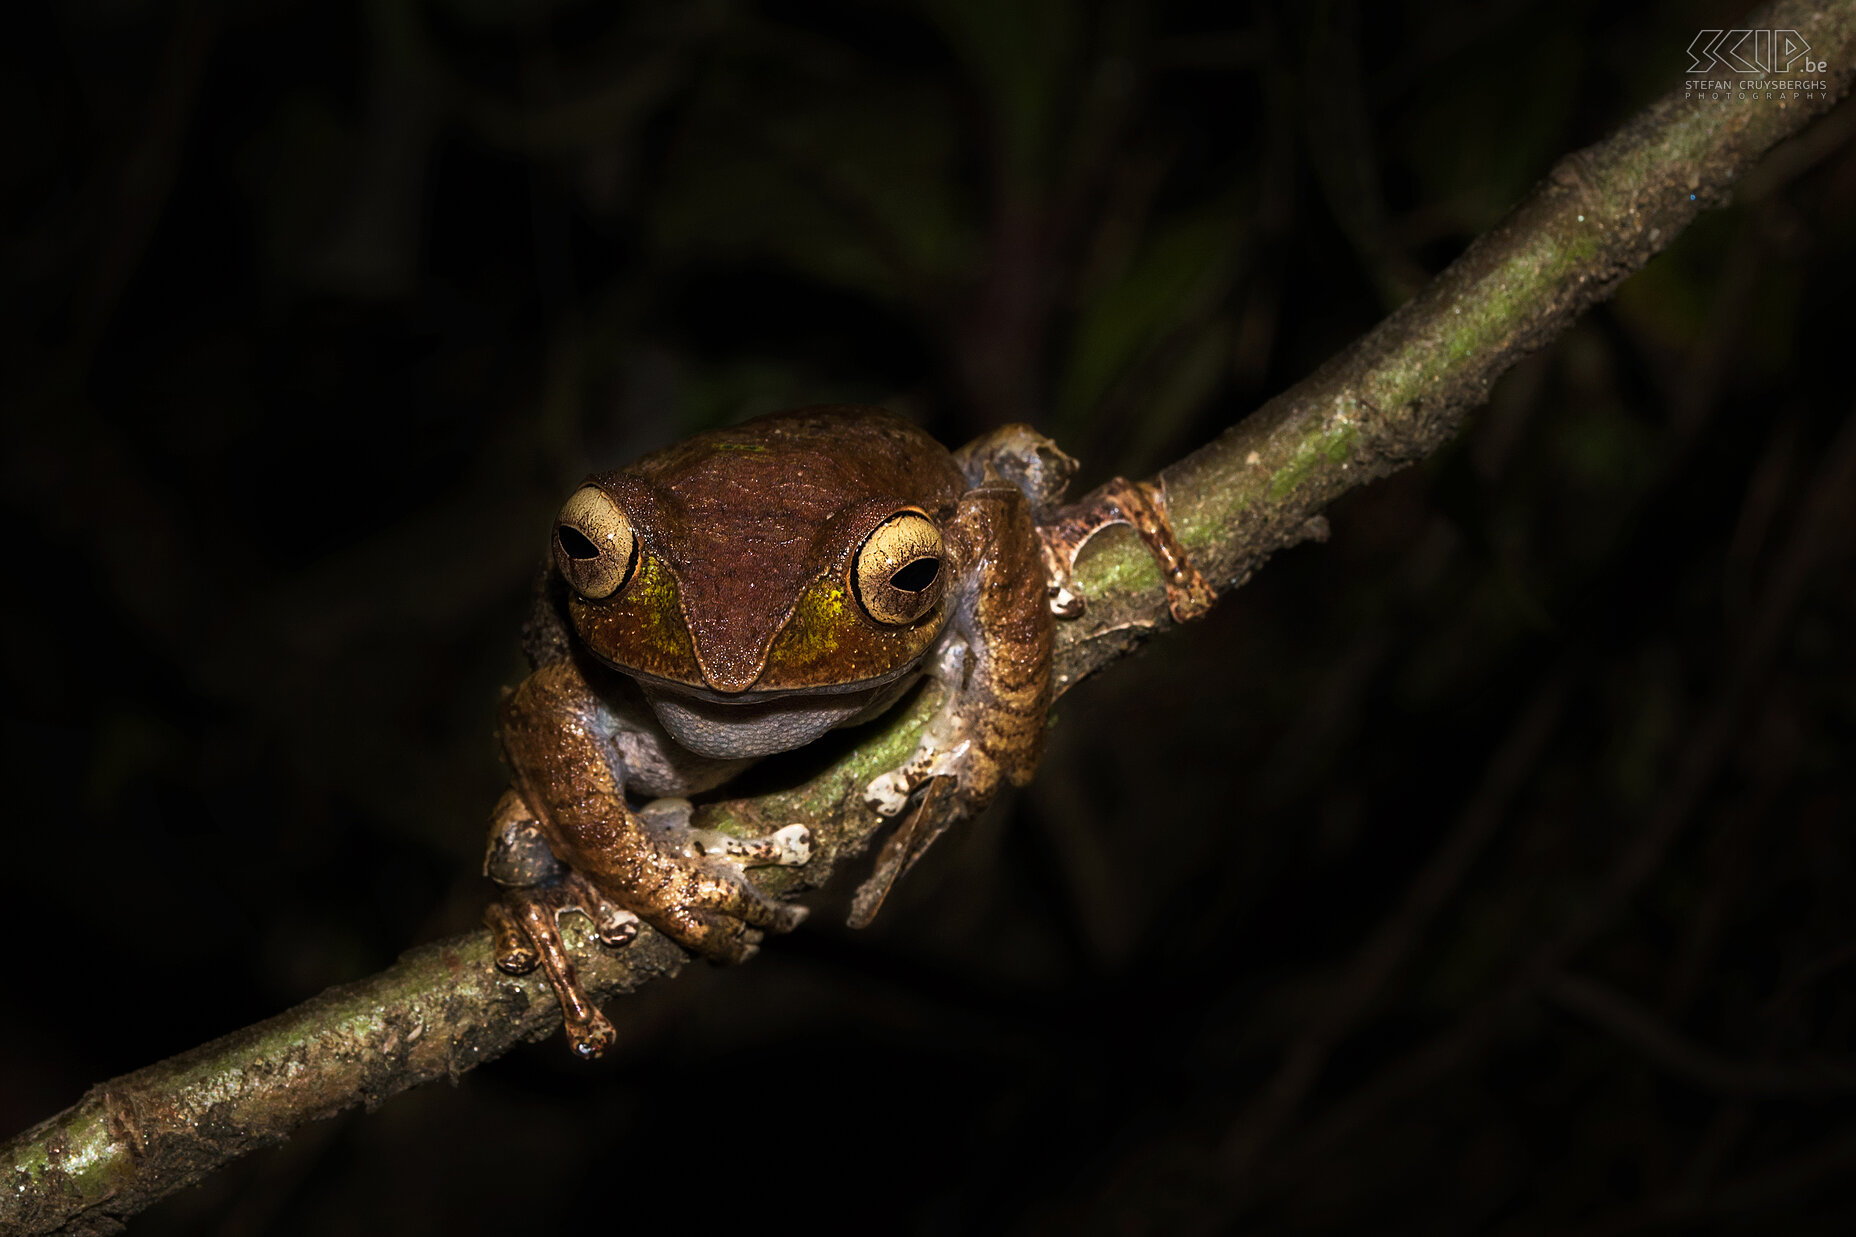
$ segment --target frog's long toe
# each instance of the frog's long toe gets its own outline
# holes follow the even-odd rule
[[[527,974],[540,965],[559,1002],[570,1047],[581,1057],[599,1057],[614,1040],[614,1028],[583,991],[560,930],[559,916],[572,910],[588,915],[601,942],[609,947],[621,947],[635,937],[641,923],[637,916],[613,903],[576,872],[553,886],[505,888],[500,900],[489,905],[484,918],[493,931],[495,964],[508,974]]]
[[[533,971],[540,961],[540,951],[530,940],[518,917],[499,901],[487,905],[484,917],[493,934],[493,957],[497,968],[511,975],[522,975]]]

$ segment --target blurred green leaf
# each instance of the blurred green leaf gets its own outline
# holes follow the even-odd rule
[[[1115,383],[1177,333],[1203,318],[1228,292],[1247,238],[1246,213],[1234,194],[1195,211],[1155,224],[1123,272],[1096,290],[1080,310],[1058,386],[1054,422],[1060,432],[1080,425]],[[1186,366],[1155,379],[1156,404],[1176,405],[1193,391],[1208,392],[1217,375],[1201,366]],[[1187,351],[1203,361],[1211,347],[1226,348],[1229,340],[1222,338],[1214,346],[1204,334]],[[1186,384],[1159,395],[1181,377]]]
[[[684,132],[655,198],[653,230],[666,255],[684,262],[768,261],[825,283],[894,303],[967,271],[976,247],[956,189],[956,131],[948,101],[938,88],[866,81],[856,85],[854,102],[839,95],[748,109],[728,100],[708,101]]]

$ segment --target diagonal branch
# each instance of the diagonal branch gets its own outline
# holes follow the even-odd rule
[[[1223,592],[1243,584],[1271,553],[1320,533],[1318,511],[1350,489],[1420,458],[1446,441],[1509,365],[1546,342],[1668,243],[1704,208],[1725,203],[1730,186],[1766,151],[1804,126],[1848,89],[1856,62],[1856,0],[1788,0],[1746,18],[1747,25],[1797,30],[1828,68],[1821,88],[1782,97],[1719,101],[1676,88],[1607,140],[1566,157],[1528,198],[1419,294],[1317,372],[1161,475],[1176,530],[1206,576]],[[544,982],[494,970],[485,931],[413,949],[382,975],[332,989],[288,1012],[95,1088],[75,1106],[0,1146],[0,1228],[8,1232],[100,1231],[241,1154],[283,1140],[297,1125],[470,1069],[559,1026],[559,1013]],[[863,850],[881,822],[861,802],[861,786],[908,754],[935,701],[926,692],[801,788],[707,808],[708,826],[759,832],[762,822],[807,821],[818,844],[807,868],[758,873],[766,887],[786,891],[819,886],[840,859]],[[1077,566],[1089,613],[1060,629],[1057,673],[1060,692],[1171,624],[1157,569],[1132,531],[1118,527],[1096,538]],[[582,935],[572,942],[583,980],[601,1002],[682,967],[684,954],[649,930],[621,952],[605,952]]]
[[[1567,971],[1547,983],[1546,993],[1552,1001],[1614,1036],[1663,1071],[1715,1093],[1736,1097],[1817,1096],[1856,1089],[1856,1069],[1844,1061],[1819,1059],[1786,1064],[1764,1060],[1734,1061],[1684,1038],[1631,998],[1596,980]]]

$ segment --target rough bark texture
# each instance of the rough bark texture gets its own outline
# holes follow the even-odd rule
[[[1198,565],[1222,592],[1242,584],[1272,552],[1324,532],[1318,511],[1346,491],[1424,456],[1448,439],[1502,371],[1553,336],[1671,241],[1703,207],[1718,205],[1755,160],[1846,92],[1856,65],[1856,2],[1775,4],[1745,19],[1747,27],[1796,28],[1828,66],[1829,91],[1799,101],[1761,100],[1729,104],[1669,94],[1607,141],[1566,157],[1528,199],[1412,300],[1319,371],[1162,475],[1173,523]],[[18,1233],[115,1231],[122,1219],[237,1156],[283,1139],[297,1126],[441,1077],[452,1078],[560,1025],[559,1011],[541,979],[506,977],[491,966],[487,932],[413,949],[386,973],[329,991],[276,1017],[95,1088],[76,1105],[0,1147],[0,1231]],[[905,757],[935,703],[925,693],[816,778],[798,789],[707,809],[709,826],[759,833],[765,823],[810,823],[816,838],[813,862],[803,869],[762,871],[765,886],[786,892],[821,885],[839,859],[865,849],[881,822],[861,801],[861,786]],[[1059,693],[1171,623],[1155,565],[1130,530],[1115,528],[1095,539],[1078,565],[1090,612],[1059,630]],[[682,952],[648,929],[625,950],[608,953],[582,934],[571,942],[587,986],[602,1002],[684,965]]]

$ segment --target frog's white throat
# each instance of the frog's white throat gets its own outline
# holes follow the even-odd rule
[[[800,694],[740,703],[719,702],[676,693],[657,686],[640,684],[644,696],[663,729],[679,745],[702,756],[720,759],[756,758],[803,747],[833,728],[865,720],[884,711],[912,686],[918,675],[912,675],[862,691],[831,694]]]

